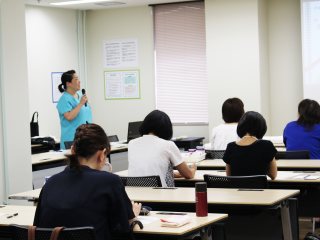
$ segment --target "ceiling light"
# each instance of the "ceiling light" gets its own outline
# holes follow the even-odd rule
[[[91,3],[106,2],[106,0],[75,0],[73,1],[69,1],[61,2],[49,3],[52,5],[56,5],[60,6],[65,5],[71,5],[80,4]]]

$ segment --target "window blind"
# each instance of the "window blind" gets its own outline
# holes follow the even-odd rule
[[[173,123],[208,123],[208,84],[206,72],[206,50],[204,2],[190,2],[185,3],[154,6],[155,65],[156,71],[156,108],[165,112],[169,115]]]

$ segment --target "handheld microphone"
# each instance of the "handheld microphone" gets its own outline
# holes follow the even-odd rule
[[[82,89],[82,94],[85,95],[86,95],[86,90],[84,89]],[[87,107],[87,101],[85,104],[85,107]]]

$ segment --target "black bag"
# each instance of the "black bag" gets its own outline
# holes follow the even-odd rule
[[[32,118],[30,124],[31,137],[38,136],[39,136],[39,132],[38,117],[38,113],[37,111],[33,113]],[[36,116],[36,121],[35,118],[35,114]]]
[[[49,150],[51,150],[55,149],[55,140],[51,137],[39,137],[37,138],[31,138],[31,143],[32,145],[39,144],[43,145],[44,146],[48,147]]]
[[[319,240],[320,238],[320,236],[317,235],[313,233],[309,232],[308,232],[304,238],[304,240]]]

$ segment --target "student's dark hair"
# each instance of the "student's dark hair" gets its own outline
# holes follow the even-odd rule
[[[155,110],[151,112],[145,117],[145,118],[141,126],[140,127],[140,134],[143,135],[151,133],[157,136],[162,139],[169,140],[172,138],[173,132],[171,120],[167,114],[159,110]]]
[[[262,139],[267,130],[267,127],[266,122],[264,118],[260,113],[253,111],[247,111],[241,118],[238,123],[237,129],[237,133],[239,137],[243,137],[247,134],[257,137],[258,139]]]
[[[314,125],[320,123],[320,106],[318,102],[313,100],[308,99],[304,99],[299,103],[298,108],[299,117],[297,121],[298,123],[308,129],[312,129]]]
[[[244,113],[244,105],[242,101],[238,98],[229,98],[223,103],[222,108],[222,115],[223,119],[226,123],[230,123],[239,122],[240,119]]]
[[[63,73],[61,77],[61,84],[58,85],[58,88],[61,93],[65,91],[67,88],[66,84],[67,82],[71,82],[73,78],[73,74],[77,73],[74,71],[76,70],[70,70],[68,71]]]
[[[109,154],[111,149],[109,141],[107,136],[103,128],[96,124],[84,124],[77,127],[75,135],[73,145],[74,154],[69,156],[69,164],[71,168],[79,168],[80,164],[79,163],[79,157],[88,158],[94,155],[97,151],[102,150],[106,148],[106,154]]]

